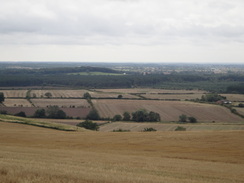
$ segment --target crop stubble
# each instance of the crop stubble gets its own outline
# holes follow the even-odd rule
[[[145,133],[118,133],[88,132],[78,133],[64,132],[16,124],[10,124],[0,122],[0,182],[10,183],[11,182],[44,182],[51,183],[64,182],[110,182],[108,183],[117,182],[150,182],[148,183],[160,182],[179,183],[177,182],[194,183],[200,183],[211,182],[222,183],[235,182],[239,183],[243,182],[244,158],[243,159],[244,148],[243,144],[244,134],[242,131],[216,132],[167,132]]]

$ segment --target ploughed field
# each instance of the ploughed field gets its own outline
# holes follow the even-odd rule
[[[136,183],[159,183],[163,182],[172,183],[230,183],[228,182],[242,183],[244,179],[244,142],[243,144],[244,135],[243,131],[187,132],[152,132],[148,133],[140,132],[92,132],[88,131],[80,132],[66,132],[31,126],[12,123],[0,122],[0,181],[5,183],[22,182],[28,183],[33,182],[39,183],[43,182],[50,183],[58,183],[62,182],[71,183]]]

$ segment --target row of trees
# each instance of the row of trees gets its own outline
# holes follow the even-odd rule
[[[65,112],[62,110],[57,106],[50,106],[47,110],[47,111],[44,109],[37,109],[35,112],[33,117],[38,118],[46,118],[61,119],[65,119],[67,117]]]
[[[0,92],[0,103],[4,102],[5,99],[4,94],[3,92]]]
[[[197,121],[198,120],[194,117],[188,117],[187,115],[183,114],[179,116],[179,122],[185,122],[196,123]]]
[[[125,112],[124,111],[123,116],[122,116],[118,114],[113,117],[113,121],[128,121],[145,122],[157,122],[161,121],[161,119],[159,113],[154,112],[152,111],[148,112],[147,110],[142,109],[137,111],[131,113],[131,115],[129,112]]]

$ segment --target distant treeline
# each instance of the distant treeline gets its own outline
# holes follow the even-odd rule
[[[175,72],[171,74],[152,74],[144,75],[137,73],[132,73],[124,75],[81,75],[71,74],[69,73],[92,72],[115,73],[120,73],[120,72],[109,68],[91,67],[65,67],[61,68],[53,68],[31,69],[6,69],[0,70],[0,87],[12,87],[35,86],[62,86],[84,88],[122,88],[145,87],[163,88],[172,89],[199,89],[217,92],[244,93],[244,74],[214,74],[183,72]]]

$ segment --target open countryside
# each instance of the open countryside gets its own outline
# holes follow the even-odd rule
[[[244,118],[243,109],[244,105],[243,78],[240,67],[227,67],[219,74],[209,73],[208,69],[201,69],[196,72],[187,72],[193,67],[175,66],[169,66],[171,71],[165,70],[165,66],[157,67],[112,66],[120,70],[115,70],[97,67],[57,68],[39,68],[41,66],[33,64],[33,68],[24,69],[18,68],[0,70],[0,91],[0,182],[7,183],[43,183],[59,183],[63,182],[72,183],[124,183],[159,183],[163,182],[176,183],[227,183],[231,182],[242,183],[244,179],[243,173],[244,169],[244,148],[243,144]],[[78,74],[83,71],[88,74]],[[101,75],[101,70],[106,72]],[[96,75],[92,74],[95,69]],[[116,73],[110,75],[105,73]],[[226,72],[230,68],[231,72]]]
[[[109,132],[66,132],[24,125],[0,122],[0,182],[8,183],[13,182],[38,182],[57,183],[61,182],[76,183],[82,182],[87,183],[115,183],[126,183],[130,182],[143,183],[158,183],[162,182],[177,183],[204,183],[208,182],[221,183],[227,183],[231,182],[242,183],[244,179],[243,171],[244,169],[244,161],[243,156],[244,150],[243,143],[244,135],[243,131],[185,132],[159,132],[151,133],[125,132],[121,133]]]

